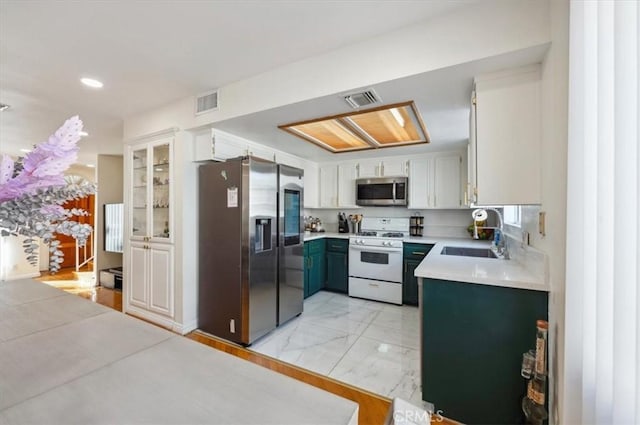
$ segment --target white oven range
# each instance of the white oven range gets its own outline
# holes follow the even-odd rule
[[[409,232],[409,218],[368,218],[364,217],[362,221],[362,232],[349,237],[349,296],[381,301],[401,305],[402,303],[402,284],[403,244],[402,240]]]

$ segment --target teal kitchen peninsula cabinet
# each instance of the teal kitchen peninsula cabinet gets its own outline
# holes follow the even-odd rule
[[[432,248],[435,245],[429,244],[403,243],[403,304],[418,306],[418,284],[417,279],[414,274],[415,270]]]
[[[314,294],[324,287],[324,283],[326,279],[326,258],[325,254],[326,250],[326,239],[323,238],[310,241],[304,243],[304,299]]]
[[[348,239],[328,238],[326,248],[327,273],[326,278],[325,289],[337,292],[348,293]]]
[[[522,423],[521,401],[525,391],[525,381],[520,375],[522,353],[535,347],[536,319],[548,320],[548,293],[541,291],[424,278],[422,292],[422,319],[423,323],[422,362],[422,383],[423,399],[435,404],[435,409],[442,412],[443,416],[468,424],[509,424]]]

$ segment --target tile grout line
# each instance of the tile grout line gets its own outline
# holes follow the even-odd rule
[[[328,377],[332,373],[340,362],[344,359],[347,354],[360,339],[364,333],[379,314],[382,310],[378,310],[372,319],[349,347],[336,363],[332,368],[327,375]]]

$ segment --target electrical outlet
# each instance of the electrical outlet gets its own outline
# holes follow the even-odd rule
[[[546,212],[541,211],[539,213],[538,230],[541,236],[546,236],[545,222],[546,216]]]

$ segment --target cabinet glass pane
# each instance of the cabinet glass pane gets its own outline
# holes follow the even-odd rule
[[[152,174],[153,178],[152,205],[152,236],[168,238],[170,234],[169,224],[170,222],[169,208],[170,196],[170,150],[168,144],[153,146],[153,157]]]
[[[147,189],[148,185],[147,178],[147,149],[139,149],[133,151],[132,164],[132,224],[131,232],[133,236],[146,236],[147,222]]]

